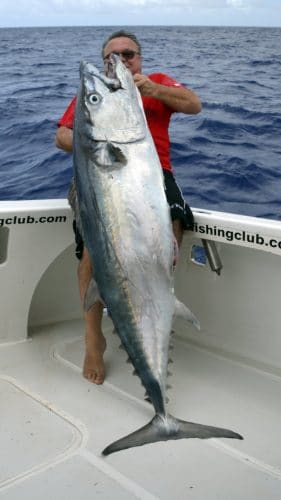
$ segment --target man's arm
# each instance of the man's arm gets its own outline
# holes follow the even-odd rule
[[[145,75],[136,73],[134,76],[134,81],[142,96],[153,97],[160,100],[174,111],[189,114],[196,114],[200,112],[202,108],[201,102],[198,96],[192,91],[183,87],[170,87],[160,84],[154,82]]]
[[[73,130],[64,126],[60,126],[57,130],[55,139],[55,143],[56,147],[65,151],[65,152],[72,153],[73,151]]]

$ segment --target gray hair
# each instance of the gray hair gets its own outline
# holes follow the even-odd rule
[[[132,33],[128,31],[124,30],[118,30],[110,35],[104,42],[102,46],[102,51],[101,53],[103,59],[104,55],[104,50],[106,46],[111,40],[116,38],[125,37],[131,39],[137,46],[139,54],[141,54],[141,46],[136,36]]]

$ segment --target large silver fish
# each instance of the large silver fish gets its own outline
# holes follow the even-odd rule
[[[80,221],[85,243],[89,251],[94,270],[94,276],[97,288],[92,284],[87,294],[86,301],[88,308],[99,296],[105,303],[116,330],[155,410],[155,416],[146,426],[110,445],[103,451],[104,455],[124,449],[158,441],[171,439],[224,437],[242,439],[240,435],[229,430],[180,421],[167,413],[165,399],[169,344],[173,317],[176,309],[182,313],[198,327],[197,320],[189,310],[175,299],[173,291],[173,272],[174,240],[169,209],[165,195],[162,170],[144,115],[141,98],[130,73],[116,55],[112,56],[109,65],[110,78],[103,75],[90,63],[82,62],[80,66],[81,81],[76,104],[74,130],[74,166]]]

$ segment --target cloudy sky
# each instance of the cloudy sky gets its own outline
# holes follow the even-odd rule
[[[281,0],[0,0],[0,27],[31,26],[114,25],[120,26],[131,25],[223,25],[254,26],[281,26]]]

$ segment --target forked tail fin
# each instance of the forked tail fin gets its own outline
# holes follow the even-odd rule
[[[133,447],[160,441],[175,440],[185,438],[197,438],[201,439],[216,438],[230,438],[243,440],[243,437],[237,433],[227,429],[198,424],[177,419],[170,415],[163,416],[155,415],[153,419],[145,426],[132,433],[127,436],[116,441],[104,449],[102,453],[106,456],[112,453]]]

